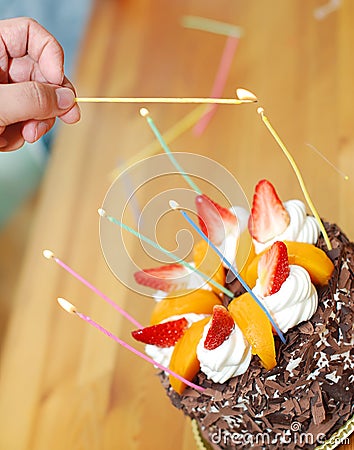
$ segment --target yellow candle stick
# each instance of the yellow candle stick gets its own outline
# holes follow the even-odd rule
[[[248,98],[242,99],[234,98],[211,98],[185,97],[181,98],[173,97],[170,98],[166,97],[76,97],[75,99],[77,103],[138,103],[142,104],[147,103],[155,103],[188,104],[212,104],[233,105],[237,105],[247,103],[252,103],[256,101],[256,99]]]
[[[266,116],[262,107],[258,107],[257,111],[260,115],[263,122],[287,158],[291,165],[295,173],[300,185],[302,191],[309,207],[313,215],[317,221],[328,249],[329,250],[333,249],[332,248],[330,241],[324,226],[318,213],[313,203],[307,190],[303,179],[299,169],[295,162],[295,160],[287,149],[277,133],[271,124]]]
[[[171,127],[162,135],[165,142],[168,144],[170,143],[193,126],[202,117],[206,110],[205,104],[201,104],[194,109]],[[161,151],[161,144],[155,139],[151,144],[149,144],[139,152],[117,168],[111,172],[110,177],[114,179],[127,168],[139,161],[155,154]],[[239,87],[236,91],[236,95],[239,102],[244,103],[253,103],[258,101],[256,96],[250,91]]]

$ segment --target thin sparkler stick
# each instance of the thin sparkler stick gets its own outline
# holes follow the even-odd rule
[[[211,95],[212,99],[213,98],[219,97],[222,93],[224,89],[231,66],[235,53],[239,43],[239,38],[233,35],[229,35],[227,38],[215,79],[213,85]],[[195,126],[194,129],[195,134],[199,136],[203,133],[209,123],[216,112],[218,107],[217,103],[209,106],[206,112]]]
[[[58,298],[58,303],[65,311],[78,317],[104,334],[131,352],[153,365],[158,367],[159,369],[167,372],[174,377],[180,380],[187,385],[199,391],[203,391],[206,389],[201,386],[195,384],[168,368],[162,365],[145,354],[136,349],[115,335],[98,323],[89,317],[82,313],[78,311],[76,307],[65,299],[61,298]]]
[[[287,343],[281,331],[268,311],[265,307],[259,300],[243,279],[239,273],[236,269],[224,256],[219,250],[210,240],[188,215],[185,211],[182,210],[179,204],[175,201],[171,199],[170,204],[171,209],[178,210],[187,221],[193,228],[208,244],[218,255],[220,258],[231,271],[235,277],[239,280],[242,285],[251,296],[262,309],[265,313],[273,326],[276,332],[282,341],[283,343]]]
[[[288,150],[271,124],[264,112],[264,108],[260,107],[257,110],[258,114],[260,115],[263,122],[287,158],[291,165],[299,182],[302,191],[309,207],[318,224],[323,236],[328,249],[328,250],[332,250],[332,246],[324,226],[320,217],[311,199],[306,187],[300,171],[294,159]]]
[[[160,251],[165,254],[178,263],[201,276],[201,277],[228,296],[228,297],[233,298],[234,294],[229,290],[219,283],[214,280],[210,277],[197,269],[186,261],[178,257],[161,246],[154,241],[138,232],[114,217],[109,215],[101,208],[97,211],[101,217],[104,217],[112,223],[119,226],[123,229],[127,231]]]
[[[56,257],[52,251],[48,250],[43,250],[43,256],[48,259],[54,261],[65,270],[85,285],[92,291],[99,296],[119,312],[123,316],[129,320],[134,325],[139,328],[144,328],[138,321],[122,308],[97,288],[94,286],[87,280],[79,274],[69,266],[57,257]]]
[[[227,98],[181,97],[76,97],[75,100],[78,103],[138,103],[143,104],[148,103],[171,104],[208,104],[231,105],[237,105],[256,102],[256,100],[249,98],[245,99],[233,98]]]

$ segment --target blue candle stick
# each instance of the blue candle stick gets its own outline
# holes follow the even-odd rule
[[[260,301],[250,288],[233,265],[229,262],[219,250],[187,214],[186,212],[181,209],[178,203],[173,200],[169,202],[171,208],[180,212],[187,221],[193,228],[210,246],[218,255],[224,263],[231,271],[235,277],[239,280],[242,285],[251,296],[262,309],[265,313],[270,321],[276,332],[283,343],[286,343],[286,340],[283,334],[268,311],[265,307]]]
[[[228,297],[233,298],[234,294],[224,286],[202,272],[198,270],[193,266],[166,249],[161,246],[154,241],[138,232],[129,226],[125,224],[119,220],[109,215],[101,208],[97,211],[101,217],[105,217],[106,219],[132,234],[168,256],[175,261],[180,264],[199,275],[209,283],[228,296]]]

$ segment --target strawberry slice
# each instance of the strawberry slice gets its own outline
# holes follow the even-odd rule
[[[232,212],[216,203],[204,194],[196,196],[196,204],[199,220],[200,227],[206,236],[216,245],[220,245],[228,234],[238,235],[238,219]]]
[[[196,273],[181,265],[176,263],[149,269],[145,269],[134,273],[135,281],[139,284],[150,287],[156,290],[161,290],[168,293],[174,291],[179,290],[199,288],[204,284],[204,280]]]
[[[228,310],[224,306],[220,305],[215,305],[213,309],[213,314],[211,320],[211,324],[204,342],[204,347],[208,350],[212,350],[218,347],[228,338],[231,333],[233,329],[235,324],[234,320]]]
[[[285,280],[288,278],[290,271],[287,248],[284,242],[276,241],[261,257],[258,264],[258,276],[260,283],[262,296],[268,296],[278,292]]]
[[[170,347],[175,345],[178,340],[182,337],[188,326],[188,321],[184,317],[179,319],[165,322],[147,327],[145,328],[132,331],[133,338],[137,340],[146,344],[155,345],[162,348]]]
[[[251,213],[248,225],[251,236],[259,242],[264,243],[274,238],[284,232],[290,222],[290,218],[288,213],[277,194],[273,185],[268,181],[264,179],[259,182],[256,186],[253,201]]]

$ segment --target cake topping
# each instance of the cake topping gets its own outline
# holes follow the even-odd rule
[[[235,324],[233,319],[231,315],[225,307],[221,305],[216,305],[213,309],[213,314],[211,320],[209,329],[204,342],[204,347],[208,350],[212,350],[218,347],[228,338],[231,333],[233,329]]]
[[[231,211],[216,203],[204,194],[197,196],[195,201],[196,203],[200,227],[204,234],[216,245],[220,245],[225,238],[225,235],[229,233],[236,234],[238,225],[237,222],[237,218]]]
[[[320,231],[320,227],[316,219],[312,216],[307,216],[305,204],[299,200],[290,200],[282,203],[272,184],[266,180],[262,180],[256,185],[251,213],[248,224],[250,233],[253,239],[255,250],[257,254],[263,251],[277,240],[282,241],[295,241],[316,244]]]
[[[225,308],[223,308],[227,315],[231,318],[230,325],[232,320],[232,328],[226,339],[219,345],[212,349],[206,349],[207,340],[213,327],[212,320],[205,326],[202,337],[197,347],[197,356],[200,363],[200,369],[207,377],[217,383],[222,383],[231,378],[244,373],[248,369],[252,356],[251,347],[238,326],[234,322]],[[221,311],[222,307],[214,307]]]
[[[184,378],[190,381],[196,376],[200,369],[200,364],[197,355],[197,346],[202,336],[205,325],[209,322],[209,318],[206,318],[192,324],[186,331],[180,340],[176,344],[173,351],[169,368],[180,375]],[[186,386],[180,379],[170,376],[170,381],[171,385],[176,392],[180,394],[183,392]]]
[[[232,300],[228,307],[231,314],[236,323],[241,330],[249,344],[252,346],[252,353],[258,355],[264,367],[268,370],[274,368],[276,364],[275,353],[275,347],[271,324],[267,316],[260,306],[256,303],[250,294],[247,292]]]
[[[227,233],[236,234],[238,227],[238,221],[236,216],[229,210],[219,205],[204,194],[196,196],[196,204],[200,227],[203,232],[215,245],[219,246],[224,240]]]
[[[185,289],[189,289],[198,288],[205,284],[203,279],[198,274],[178,263],[171,264],[149,269],[144,269],[134,273],[134,277],[137,283],[146,286],[150,287],[156,290],[160,290],[166,292],[170,292]]]
[[[221,305],[221,299],[214,292],[200,289],[198,290],[189,290],[176,292],[167,296],[159,302],[156,303],[151,316],[151,324],[156,324],[168,319],[173,316],[178,315],[184,315],[188,313],[203,314],[211,315],[213,311],[213,307],[218,304]]]
[[[290,271],[286,244],[280,241],[276,241],[261,257],[258,264],[258,275],[260,286],[260,292],[263,297],[266,296],[271,295],[279,291],[282,285],[289,275]]]
[[[143,343],[148,344],[155,345],[162,348],[174,346],[178,340],[182,337],[187,327],[188,323],[185,318],[181,318],[177,320],[169,321],[165,322],[141,329],[135,330],[132,333],[133,338]]]
[[[235,214],[235,209],[230,210],[218,204],[205,195],[205,194],[196,196],[196,206],[201,230],[227,259],[234,262],[236,256],[236,252],[241,230],[238,218]],[[237,209],[242,211],[242,207]]]
[[[250,219],[249,222],[249,229],[250,233],[254,239],[261,243],[265,243],[269,241],[284,232],[290,222],[290,218],[288,213],[276,192],[272,184],[266,180],[261,180],[256,186],[254,195]]]
[[[277,324],[282,331],[286,332],[291,328],[298,324],[311,318],[317,309],[318,301],[317,291],[312,284],[308,272],[302,267],[294,265],[288,265],[288,274],[285,280],[280,284],[279,288],[271,293],[264,294],[264,287],[261,278],[257,280],[256,285],[253,289],[253,292],[260,297],[263,303],[269,311]],[[263,258],[270,253],[276,244],[273,244],[271,248],[259,261],[260,266]]]
[[[301,266],[309,273],[313,284],[323,286],[327,285],[329,280],[332,275],[334,268],[334,266],[331,260],[323,250],[311,244],[301,242],[285,241],[284,244],[286,245],[288,254],[289,264]],[[260,259],[266,251],[258,255],[251,261],[247,267],[245,278],[247,283],[252,287],[255,285],[258,272],[258,264]]]
[[[206,241],[202,240],[197,242],[194,246],[193,253],[193,257],[195,265],[198,270],[206,275],[219,284],[224,285],[225,283],[225,271],[223,266],[218,256],[208,244]],[[210,284],[210,286],[218,295],[221,291],[216,288],[215,284]]]

